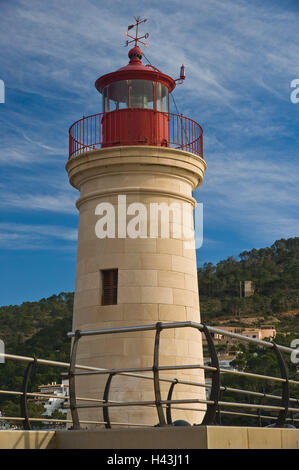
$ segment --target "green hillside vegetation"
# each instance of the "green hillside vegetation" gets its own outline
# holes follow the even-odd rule
[[[73,293],[61,293],[58,295],[54,295],[46,299],[42,299],[38,302],[25,302],[19,306],[8,306],[0,307],[0,337],[5,343],[5,353],[49,359],[64,362],[69,362],[70,346],[70,340],[65,334],[71,330],[73,305]],[[17,391],[21,389],[24,373],[27,363],[7,359],[5,364],[0,364],[0,389],[13,390]],[[61,382],[61,372],[66,370],[55,367],[39,365],[32,377],[30,391],[37,391],[38,385],[51,383],[52,381]],[[18,398],[12,398],[5,395],[0,395],[0,410],[8,416],[19,416]],[[31,417],[39,417],[43,409],[40,405],[30,404],[29,409]]]
[[[271,247],[257,250],[245,251],[239,255],[239,260],[231,257],[216,264],[206,263],[198,271],[198,281],[202,321],[211,324],[227,323],[231,325],[250,326],[250,318],[254,319],[253,326],[273,323],[279,331],[299,331],[299,238],[277,240]],[[239,291],[240,281],[253,280],[255,290],[254,295],[240,299]]]
[[[299,237],[277,240],[270,248],[255,249],[241,253],[238,259],[231,257],[216,264],[208,263],[198,270],[198,283],[200,299],[202,321],[208,325],[248,327],[259,327],[265,325],[274,325],[278,333],[275,340],[278,344],[289,346],[292,340],[299,338]],[[279,370],[275,356],[271,350],[260,348],[252,344],[246,347],[244,343],[231,347],[238,352],[233,364],[238,370],[273,376],[279,376]],[[281,385],[278,383],[225,374],[221,378],[222,385],[281,396]],[[222,415],[222,424],[244,425],[248,424],[258,426],[258,418],[240,417],[229,415]],[[222,398],[224,401],[260,404],[260,399],[247,395],[225,392]],[[254,287],[254,295],[244,298],[240,298],[240,281],[253,281]],[[285,356],[289,377],[299,380],[299,375],[296,371],[296,366],[290,362],[289,356]],[[299,398],[299,388],[291,385],[290,392],[292,397]],[[262,404],[279,406],[279,401],[266,399]],[[257,409],[244,409],[238,410],[247,413],[257,414]],[[274,420],[262,420],[263,425],[273,424]],[[217,350],[226,350],[225,345],[218,345]],[[236,412],[236,408],[232,407],[224,410]],[[261,413],[268,416],[273,413],[265,412]]]
[[[258,326],[264,324],[274,324],[278,333],[277,342],[288,345],[292,339],[299,338],[299,238],[277,240],[270,248],[255,249],[241,253],[238,259],[231,257],[216,264],[208,263],[198,270],[198,278],[202,321],[209,325]],[[0,306],[0,339],[4,340],[7,353],[69,362],[70,342],[66,334],[72,327],[73,293],[61,293],[36,302],[25,302],[19,306]],[[235,364],[239,369],[274,375],[278,374],[277,364],[271,352],[252,347],[248,348],[235,344],[234,349],[238,353]],[[7,359],[5,364],[0,364],[0,389],[20,390],[26,364]],[[261,381],[249,381],[243,377],[223,376],[222,383],[237,388],[247,387],[257,391],[280,394],[279,384],[266,384]],[[56,367],[38,366],[31,385],[31,391],[36,391],[39,385],[55,381],[60,383],[63,370]],[[18,399],[0,394],[0,410],[8,416],[19,416]],[[255,293],[250,297],[239,299],[239,283],[246,280],[254,281]],[[250,401],[247,396],[226,395],[225,400]],[[30,416],[40,416],[41,408],[30,403]],[[290,365],[290,375],[299,380],[298,374],[294,365]],[[233,423],[243,423],[235,417]],[[224,422],[233,422],[227,416]],[[293,396],[299,396],[298,392],[294,391]]]

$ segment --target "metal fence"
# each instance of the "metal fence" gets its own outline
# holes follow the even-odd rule
[[[193,120],[180,114],[166,113],[148,110],[148,113],[154,113],[155,117],[149,127],[148,122],[151,121],[145,114],[146,110],[137,108],[132,110],[134,111],[134,118],[138,121],[140,127],[140,120],[147,118],[143,127],[147,129],[146,134],[146,138],[142,139],[138,136],[134,137],[134,132],[130,133],[130,137],[126,140],[119,135],[124,127],[124,114],[121,110],[117,112],[113,112],[113,119],[104,121],[105,114],[101,113],[85,116],[81,119],[75,122],[69,129],[69,158],[99,148],[120,145],[147,145],[164,146],[187,151],[203,157],[203,134],[202,127]],[[164,128],[161,133],[161,121]]]
[[[274,421],[274,426],[282,427],[289,423],[296,425],[299,421],[299,399],[290,395],[290,385],[299,393],[299,382],[289,377],[283,353],[291,354],[294,350],[288,347],[279,345],[272,341],[265,341],[247,337],[239,334],[194,322],[186,322],[164,323],[159,322],[155,324],[96,330],[77,331],[68,333],[73,339],[70,363],[66,363],[16,355],[4,354],[6,359],[28,362],[24,377],[21,391],[0,390],[0,394],[20,396],[20,417],[0,417],[1,421],[21,421],[24,429],[31,429],[31,422],[43,422],[72,423],[71,429],[80,429],[80,425],[85,424],[103,425],[107,428],[114,426],[148,426],[148,423],[129,423],[111,422],[109,415],[109,409],[113,407],[121,407],[148,406],[156,408],[159,426],[172,426],[172,409],[199,411],[205,412],[201,425],[221,424],[221,417],[226,415],[253,418],[258,426],[262,425],[263,420]],[[152,367],[106,369],[76,364],[76,357],[80,338],[88,336],[147,331],[155,331],[155,336]],[[28,397],[53,397],[53,395],[35,392],[28,392],[31,375],[38,364],[61,367],[68,370],[69,384],[69,396],[55,394],[55,398],[63,398],[68,400],[72,419],[68,420],[42,418],[29,418],[27,403]],[[236,370],[223,369],[220,366],[212,334],[216,333],[233,338],[241,342],[245,342],[271,349],[277,361],[277,368],[280,376],[272,376]],[[159,366],[159,355],[160,337],[162,331],[177,328],[192,328],[205,335],[210,357],[210,365],[196,364],[169,366]],[[153,381],[155,401],[114,401],[108,399],[112,378],[119,375]],[[279,383],[281,387],[281,394],[263,393],[251,390],[231,387],[221,385],[221,378],[223,374],[235,375],[260,380],[264,383],[271,382]],[[76,395],[76,376],[101,374],[108,376],[102,399],[81,397]],[[211,384],[195,382],[160,376],[160,372],[182,370],[186,369],[201,369],[211,374]],[[178,384],[209,388],[210,392],[209,399],[172,399],[174,388]],[[79,420],[78,410],[83,408],[102,408],[103,421]],[[246,395],[250,398],[258,398],[260,403],[225,401],[225,392]],[[166,382],[170,384],[167,400],[161,400],[160,382]],[[206,408],[187,408],[191,404],[205,405]],[[277,405],[262,403],[267,399],[278,401]],[[255,410],[250,414],[246,409]],[[266,415],[261,412],[273,413]]]

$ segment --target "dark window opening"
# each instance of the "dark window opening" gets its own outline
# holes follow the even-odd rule
[[[102,277],[102,305],[113,305],[117,304],[117,294],[118,274],[118,270],[116,269],[111,269],[109,270],[103,270],[101,271]]]

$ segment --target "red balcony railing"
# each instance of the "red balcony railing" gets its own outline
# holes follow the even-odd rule
[[[163,146],[182,150],[196,154],[203,158],[203,134],[202,127],[197,123],[191,119],[181,115],[137,108],[135,109],[125,109],[104,114],[100,113],[85,117],[75,122],[69,129],[69,158],[85,152],[105,147],[109,147],[123,145],[146,145]]]

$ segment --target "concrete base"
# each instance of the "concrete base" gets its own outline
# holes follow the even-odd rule
[[[127,429],[64,431],[0,431],[0,449],[299,449],[299,429],[285,429],[242,427],[209,426],[205,427],[186,427]]]

